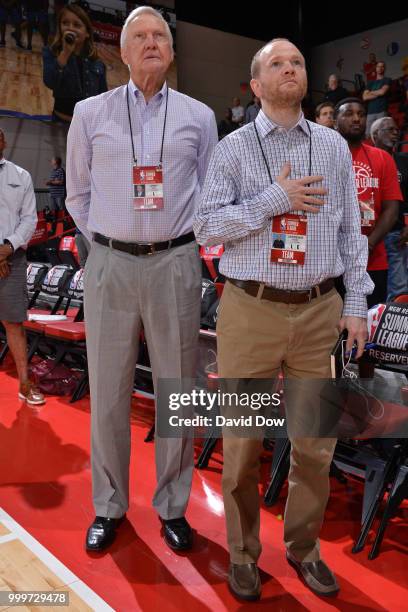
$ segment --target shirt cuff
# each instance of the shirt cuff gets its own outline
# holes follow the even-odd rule
[[[6,238],[12,245],[14,249],[14,252],[24,244],[22,240],[18,236],[17,234],[13,234],[15,235],[7,236]]]
[[[349,316],[360,317],[366,319],[367,317],[367,299],[365,295],[358,294],[352,293],[346,293],[344,300],[343,316]]]
[[[269,206],[272,216],[280,215],[291,211],[291,204],[289,199],[285,191],[279,184],[275,182],[263,192],[263,196],[264,196]]]

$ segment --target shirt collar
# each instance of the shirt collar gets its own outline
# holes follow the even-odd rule
[[[276,130],[282,127],[275,123],[266,115],[261,108],[255,120],[257,129],[258,129],[260,136],[264,139],[268,135]],[[291,132],[289,131],[300,129],[308,136],[310,135],[308,124],[304,116],[303,112],[301,112],[298,120],[294,127],[289,130],[284,131]]]
[[[132,79],[130,79],[128,85],[130,93],[131,92],[133,92],[133,96],[130,96],[134,103],[135,105],[137,101],[142,95],[143,98],[143,95],[140,89],[133,83]],[[166,92],[167,84],[166,80],[161,89],[155,95],[151,100],[155,100],[156,99],[160,102],[161,102]]]

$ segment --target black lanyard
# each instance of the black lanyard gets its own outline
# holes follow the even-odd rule
[[[263,148],[261,142],[257,128],[255,120],[254,119],[253,123],[256,134],[261,151],[271,184],[273,184],[273,182],[269,165]],[[309,172],[308,176],[311,176],[312,162],[312,144],[311,129],[308,122],[306,121],[309,133]]]
[[[133,157],[134,165],[137,165],[137,159],[135,154],[135,150],[133,137],[133,133],[131,119],[129,104],[129,86],[127,85],[126,91],[127,105],[130,134],[132,149],[132,153]],[[165,132],[167,119],[168,98],[169,92],[169,88],[170,87],[166,86],[166,94],[165,113],[163,129],[162,136],[161,149],[160,156],[159,167],[162,167],[163,157],[163,152]]]

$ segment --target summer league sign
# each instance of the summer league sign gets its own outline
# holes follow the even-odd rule
[[[371,360],[393,366],[402,366],[408,368],[408,304],[387,303],[389,304],[380,304],[368,311],[368,320],[369,342],[375,343],[377,347],[367,350],[367,357]]]

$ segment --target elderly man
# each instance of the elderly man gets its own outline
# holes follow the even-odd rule
[[[329,75],[328,84],[328,90],[325,96],[325,100],[329,101],[334,105],[338,103],[342,99],[349,95],[348,91],[343,87],[341,86],[338,78],[336,74]]]
[[[138,7],[127,17],[121,36],[121,57],[131,72],[128,84],[77,104],[68,137],[67,174],[68,195],[66,204],[79,229],[93,243],[86,265],[85,292],[85,313],[92,410],[92,464],[93,496],[96,518],[87,532],[86,544],[87,550],[100,550],[110,545],[129,505],[130,407],[141,325],[147,339],[155,387],[159,378],[181,379],[194,377],[199,329],[201,285],[201,265],[192,227],[193,216],[211,153],[218,139],[215,116],[207,106],[171,89],[166,82],[166,73],[173,59],[172,38],[168,25],[159,13],[150,7]],[[185,550],[192,546],[192,531],[185,517],[194,466],[192,440],[157,438],[155,443],[157,483],[153,504],[162,522],[166,543],[175,550]]]
[[[226,244],[219,271],[228,278],[221,300],[217,329],[219,376],[230,379],[274,378],[282,368],[286,378],[303,379],[330,378],[330,353],[338,337],[338,329],[348,329],[348,350],[357,341],[358,355],[362,354],[367,333],[366,312],[366,295],[372,291],[372,284],[366,272],[367,240],[360,232],[359,215],[350,155],[346,143],[337,133],[305,120],[300,104],[308,89],[304,57],[292,43],[284,39],[275,39],[259,50],[253,58],[251,87],[263,104],[255,121],[223,139],[217,146],[209,168],[194,227],[200,244]],[[284,534],[288,561],[313,591],[321,595],[334,595],[339,588],[334,575],[320,557],[318,538],[329,493],[329,469],[336,443],[334,439],[290,436],[292,445]],[[257,562],[261,551],[259,535],[259,460],[263,440],[230,436],[224,438],[223,492],[230,557],[229,585],[235,595],[245,600],[258,598],[261,591]],[[344,304],[335,289],[333,279],[343,273],[347,291]],[[302,418],[302,410],[287,402],[288,423]],[[276,248],[272,242],[279,236],[290,248]]]
[[[315,120],[317,124],[330,128],[334,128],[334,105],[330,102],[322,102],[316,107],[315,112]]]
[[[28,304],[26,283],[27,265],[25,250],[37,224],[36,202],[31,177],[27,171],[9,161],[4,159],[3,152],[7,145],[4,133],[0,128],[0,319],[5,329],[8,344],[16,365],[19,381],[19,398],[26,401],[30,405],[44,404],[44,397],[28,379],[27,352],[26,338],[23,323],[27,317],[27,308]]]
[[[371,126],[370,135],[375,147],[383,150],[392,155],[397,166],[403,200],[399,204],[398,220],[384,238],[384,242],[387,254],[388,264],[387,295],[388,302],[400,294],[408,294],[408,162],[406,155],[393,151],[399,139],[399,130],[394,120],[390,117],[385,117],[376,120]]]

